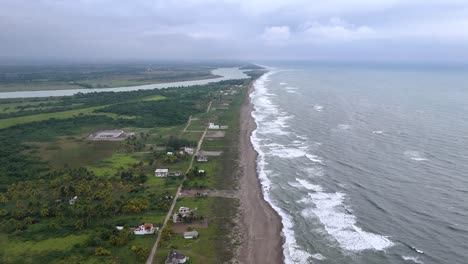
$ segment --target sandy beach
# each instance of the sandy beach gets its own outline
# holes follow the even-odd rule
[[[254,264],[271,263],[283,263],[284,259],[282,246],[284,241],[281,236],[282,226],[280,217],[264,199],[260,184],[257,175],[256,162],[257,154],[252,145],[250,139],[252,131],[257,127],[251,114],[253,107],[249,95],[255,87],[251,86],[242,106],[241,111],[240,140],[240,160],[239,164],[241,169],[240,185],[241,205],[241,228],[243,228],[243,237],[239,255],[241,263],[250,263]]]

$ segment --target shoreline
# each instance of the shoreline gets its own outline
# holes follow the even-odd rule
[[[284,239],[281,234],[283,227],[281,218],[268,202],[264,198],[261,184],[258,177],[257,166],[257,160],[258,154],[255,150],[251,142],[251,137],[252,133],[256,128],[256,124],[251,114],[254,109],[250,96],[254,89],[253,83],[246,94],[241,107],[240,120],[239,151],[240,155],[239,160],[239,165],[241,170],[240,185],[240,214],[241,216],[240,227],[243,232],[242,242],[240,248],[240,263],[284,263],[283,247]]]

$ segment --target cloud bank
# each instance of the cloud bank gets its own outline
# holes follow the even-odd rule
[[[299,0],[146,0],[34,0],[0,0],[0,58],[40,59],[147,60],[178,59],[275,59],[368,60],[468,60],[468,2],[464,0],[414,0],[410,1],[396,0],[335,0],[321,1]]]

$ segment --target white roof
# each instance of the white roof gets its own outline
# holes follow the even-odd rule
[[[158,172],[167,172],[170,170],[166,169],[157,169],[155,170],[156,174]]]
[[[196,231],[191,231],[187,232],[184,232],[184,236],[189,236],[194,237],[198,236],[198,232]]]

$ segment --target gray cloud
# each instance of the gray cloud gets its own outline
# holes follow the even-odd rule
[[[157,1],[145,0],[126,1],[122,0],[0,0],[0,57],[28,59],[144,59],[148,60],[169,59],[282,59],[383,60],[389,59],[422,60],[467,60],[468,55],[468,2],[464,0],[334,0],[322,1],[300,0],[164,0]]]

